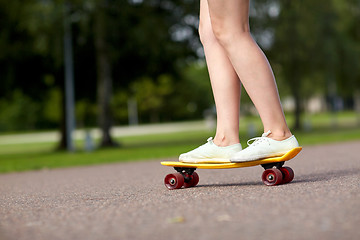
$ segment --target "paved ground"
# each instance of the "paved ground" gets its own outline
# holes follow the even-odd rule
[[[357,152],[360,147],[360,141],[342,144],[306,147],[298,157],[287,164],[295,169],[295,180],[290,184],[273,187],[264,186],[260,179],[262,171],[261,167],[226,170],[198,170],[200,177],[199,187],[194,188],[169,191],[163,185],[163,177],[174,170],[160,165],[158,161],[120,164],[8,174],[0,175],[0,239],[50,239],[54,240],[61,239],[108,239],[173,239],[278,239],[360,239],[360,159]]]

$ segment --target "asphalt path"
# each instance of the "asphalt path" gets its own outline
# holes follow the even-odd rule
[[[160,165],[160,161],[151,161],[84,167],[5,174],[0,175],[0,239],[34,240],[39,239],[63,240],[76,239],[136,239],[207,239],[328,239],[360,239],[360,158],[358,152],[360,148],[360,141],[346,143],[305,147],[298,157],[286,163],[295,170],[295,179],[289,184],[271,187],[263,185],[260,179],[263,170],[259,166],[247,168],[220,170],[197,170],[200,180],[198,187],[169,191],[163,184],[163,178],[168,173],[175,172],[171,168]]]

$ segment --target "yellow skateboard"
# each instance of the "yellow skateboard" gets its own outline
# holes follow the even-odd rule
[[[237,168],[248,167],[252,166],[261,165],[265,170],[262,175],[262,180],[265,185],[271,186],[275,185],[288,183],[292,181],[294,177],[294,171],[289,167],[283,167],[285,161],[287,161],[295,157],[302,149],[302,147],[298,147],[292,149],[288,152],[282,156],[278,157],[274,157],[257,160],[248,162],[238,163],[184,163],[176,161],[167,161],[161,162],[162,165],[174,167],[177,173],[169,174],[165,177],[164,182],[166,187],[171,190],[174,189],[178,189],[183,186],[186,188],[193,187],[197,185],[199,181],[199,176],[195,171],[197,168],[202,169],[222,169]]]

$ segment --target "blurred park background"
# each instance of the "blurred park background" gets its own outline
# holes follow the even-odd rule
[[[215,110],[202,47],[197,33],[199,4],[197,0],[0,0],[0,172],[5,172],[111,162],[176,157],[181,153],[199,145],[214,134]],[[253,36],[268,57],[274,71],[288,123],[302,145],[315,144],[360,139],[360,0],[304,0],[300,1],[282,0],[251,0],[250,23]],[[261,123],[253,106],[244,91],[242,97],[240,132],[243,148],[247,139],[262,134]]]

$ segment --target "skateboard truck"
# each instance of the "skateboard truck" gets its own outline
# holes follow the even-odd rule
[[[175,170],[180,173],[186,173],[190,175],[194,173],[193,172],[197,169],[195,168],[188,168],[178,167],[174,167]]]
[[[284,162],[271,163],[265,164],[261,164],[261,165],[264,169],[265,170],[270,169],[275,167],[279,169],[283,166],[285,162],[283,161]]]
[[[197,168],[188,168],[178,167],[174,167],[175,170],[179,173],[183,175],[185,183],[186,182],[188,181],[191,180],[191,177],[196,169]]]

